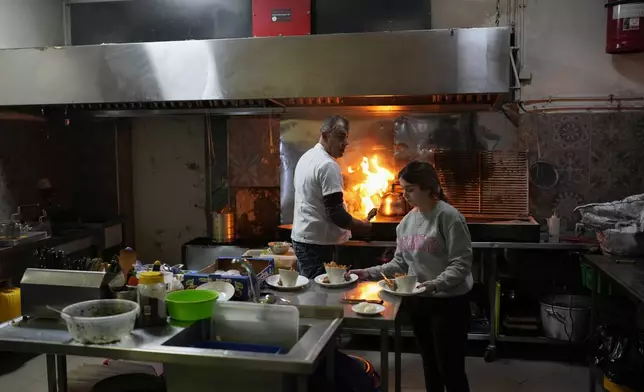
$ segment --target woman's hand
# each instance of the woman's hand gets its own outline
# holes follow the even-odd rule
[[[432,293],[436,292],[436,283],[435,285],[434,281],[426,281],[419,284],[418,287],[424,287],[428,293]]]
[[[367,280],[371,277],[370,276],[366,269],[354,269],[356,270],[351,270],[347,273],[350,275],[351,274],[355,274],[358,276],[359,280]]]

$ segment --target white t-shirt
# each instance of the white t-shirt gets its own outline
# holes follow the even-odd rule
[[[296,166],[294,174],[294,218],[291,238],[297,242],[322,245],[333,245],[345,242],[350,238],[351,232],[335,225],[327,215],[323,200],[324,196],[343,191],[343,181],[340,168],[336,161],[325,151],[322,145],[318,143],[301,157]]]

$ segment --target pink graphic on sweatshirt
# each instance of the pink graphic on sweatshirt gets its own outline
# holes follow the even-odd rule
[[[441,249],[441,243],[437,237],[429,237],[425,235],[420,234],[416,235],[400,237],[397,240],[397,245],[401,251],[414,252],[424,252],[428,253],[433,254],[439,253]]]

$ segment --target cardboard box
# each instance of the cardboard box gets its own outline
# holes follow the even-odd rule
[[[233,269],[244,271],[240,264],[232,264],[233,257],[222,257],[217,259],[215,263],[205,268],[199,272],[209,271],[209,280],[214,281],[221,281],[231,283],[235,289],[234,300],[246,301],[251,299],[250,277],[246,276],[236,276],[214,274],[214,271],[221,270],[227,271]],[[268,277],[274,274],[274,260],[271,258],[249,258],[248,261],[251,265],[253,270],[257,277],[259,287],[261,287]]]
[[[243,256],[247,257],[258,258],[272,258],[274,261],[276,274],[280,268],[287,269],[296,268],[297,263],[297,259],[294,253],[292,247],[286,255],[279,255],[267,254],[267,249],[252,249],[245,252]]]
[[[209,273],[202,273],[194,271],[189,272],[184,274],[182,279],[182,283],[185,289],[194,289],[203,284],[209,281]]]

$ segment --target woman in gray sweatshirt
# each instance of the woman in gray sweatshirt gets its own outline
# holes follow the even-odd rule
[[[448,204],[435,169],[431,164],[424,162],[410,162],[398,175],[406,201],[415,208],[405,216],[397,227],[397,248],[393,259],[388,263],[366,269],[351,271],[363,279],[379,279],[381,272],[390,277],[397,273],[404,273],[418,276],[418,280],[426,289],[421,295],[405,298],[403,305],[409,315],[422,357],[427,392],[468,392],[469,388],[465,370],[465,352],[470,319],[470,312],[468,294],[474,284],[471,273],[472,253],[471,238],[464,218],[457,209]]]

